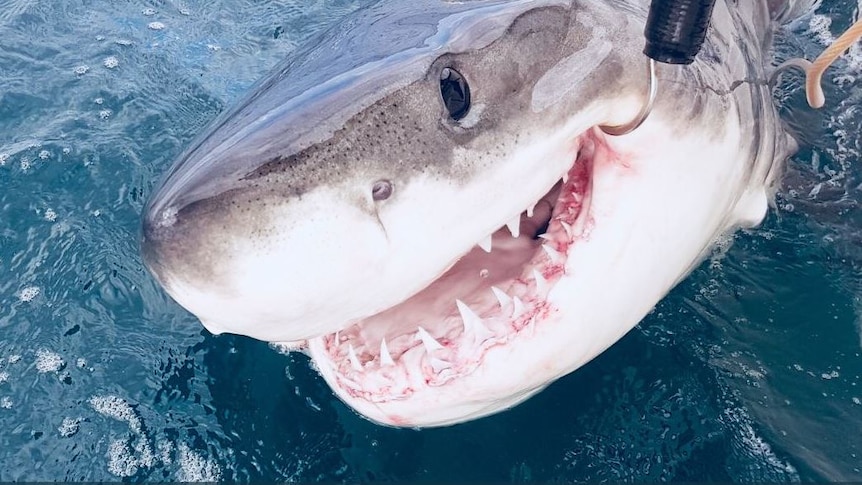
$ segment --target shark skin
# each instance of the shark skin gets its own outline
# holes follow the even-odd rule
[[[412,427],[441,426],[472,420],[511,408],[594,358],[627,333],[710,252],[718,238],[763,221],[787,157],[796,145],[783,129],[765,79],[769,67],[772,30],[802,3],[717,1],[705,45],[693,65],[659,67],[660,90],[653,111],[642,126],[628,135],[609,137],[598,126],[624,124],[636,115],[645,97],[643,37],[647,0],[526,0],[450,2],[380,2],[359,11],[281,63],[239,103],[212,123],[174,163],[149,201],[143,217],[142,256],[163,288],[212,332],[241,334],[305,352],[336,395],[363,416],[384,425]]]

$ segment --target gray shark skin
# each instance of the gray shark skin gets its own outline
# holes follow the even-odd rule
[[[775,21],[799,10],[799,3],[718,0],[705,46],[692,66],[659,66],[660,94],[647,123],[629,135],[610,138],[595,127],[626,123],[640,108],[646,89],[643,31],[648,1],[536,0],[451,2],[423,0],[374,4],[351,17],[281,63],[231,110],[220,117],[180,156],[150,200],[143,218],[142,252],[146,265],[169,294],[214,333],[236,333],[305,350],[338,397],[371,420],[396,426],[440,426],[473,419],[509,408],[592,359],[630,330],[679,281],[701,261],[719,237],[763,220],[784,160],[795,146],[781,127],[765,78]],[[453,72],[469,85],[470,102],[466,112],[454,117],[446,107],[441,81]]]

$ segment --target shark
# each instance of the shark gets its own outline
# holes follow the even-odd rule
[[[774,30],[805,2],[717,0],[704,46],[692,65],[658,65],[659,90],[650,115],[640,127],[626,135],[610,136],[600,127],[624,125],[637,115],[647,95],[643,34],[649,5],[646,0],[415,0],[369,4],[294,52],[192,141],[153,190],[142,216],[141,253],[146,266],[167,293],[214,334],[239,334],[304,352],[335,395],[361,415],[383,425],[405,427],[449,426],[512,408],[591,360],[633,329],[667,293],[707,257],[720,239],[764,220],[787,158],[797,147],[782,125],[767,82]]]

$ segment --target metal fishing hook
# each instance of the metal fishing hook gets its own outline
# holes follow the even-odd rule
[[[615,136],[623,135],[631,132],[640,126],[650,114],[656,97],[658,86],[655,62],[684,65],[691,64],[704,43],[709,25],[715,0],[652,0],[645,27],[645,44],[644,53],[648,59],[648,70],[649,88],[647,100],[634,120],[625,125],[612,127],[599,126],[604,133]]]
[[[658,79],[656,73],[656,60],[647,57],[648,96],[636,117],[630,122],[626,124],[617,126],[610,126],[602,125],[598,127],[606,134],[614,136],[620,136],[630,133],[639,127],[647,118],[651,112],[657,95],[658,85]]]

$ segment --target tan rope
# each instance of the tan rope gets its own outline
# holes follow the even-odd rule
[[[822,75],[829,66],[845,51],[862,37],[862,18],[855,23],[837,39],[811,63],[805,68],[806,76],[806,97],[809,105],[813,108],[817,109],[822,107],[825,102],[825,96],[822,89],[821,82]]]

